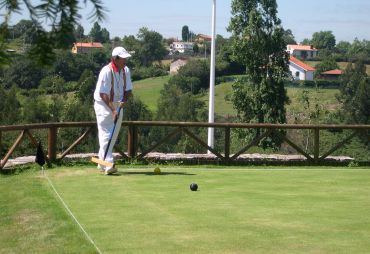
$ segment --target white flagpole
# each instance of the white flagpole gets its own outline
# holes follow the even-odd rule
[[[214,121],[214,106],[215,84],[215,34],[216,28],[215,30],[216,10],[216,0],[213,0],[212,11],[212,34],[211,49],[211,53],[210,74],[210,79],[209,100],[209,123],[213,123]],[[208,146],[213,148],[214,146],[214,128],[209,127],[211,128],[208,128]],[[208,155],[212,152],[208,151]]]

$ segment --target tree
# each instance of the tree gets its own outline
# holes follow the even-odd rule
[[[13,58],[11,63],[9,67],[5,69],[4,76],[4,82],[6,87],[11,87],[12,85],[16,85],[20,88],[25,89],[37,88],[41,79],[44,78],[45,74],[47,70],[38,66],[35,62],[28,58],[22,56],[18,56],[20,57]]]
[[[86,70],[82,73],[80,78],[78,82],[78,86],[79,88],[76,94],[77,97],[80,102],[85,103],[92,100],[94,91],[95,90],[96,78],[91,70],[85,69]]]
[[[145,66],[149,66],[155,61],[159,61],[163,59],[163,57],[167,55],[167,51],[164,44],[163,36],[157,32],[148,30],[148,28],[144,27],[139,29],[139,31],[137,35],[139,43],[138,51],[135,51],[134,58],[135,56],[140,59],[140,63]]]
[[[332,32],[333,31],[321,31],[319,32],[315,32],[312,37],[311,43],[315,48],[320,49],[326,49],[331,50],[335,47],[336,41],[335,37]]]
[[[105,9],[102,4],[101,0],[66,1],[62,0],[56,0],[40,1],[36,4],[32,4],[27,0],[18,1],[10,0],[1,0],[0,7],[5,18],[1,25],[0,34],[0,52],[3,52],[6,48],[8,35],[9,31],[8,27],[9,17],[14,13],[21,12],[21,5],[24,4],[34,25],[36,30],[34,34],[35,38],[34,43],[30,49],[29,53],[37,63],[44,64],[51,64],[55,57],[53,50],[56,48],[70,48],[69,35],[73,32],[73,27],[79,23],[80,16],[78,12],[80,3],[85,3],[90,2],[93,6],[93,12],[89,17],[90,21],[96,19],[100,21],[104,19],[105,13]],[[8,55],[1,53],[0,56],[0,63],[5,63],[8,59]],[[50,27],[51,32],[46,32],[43,27],[43,25]]]
[[[0,99],[1,97],[0,104],[0,125],[10,125],[18,123],[21,118],[21,110],[20,103],[17,98],[17,90],[16,86],[12,86],[11,88],[6,90],[1,84],[0,87]]]
[[[343,54],[347,54],[349,51],[351,47],[351,43],[346,41],[340,41],[336,46],[336,48],[338,52],[339,53]]]
[[[232,100],[234,107],[237,111],[240,121],[244,122],[267,123],[286,123],[286,114],[285,105],[288,101],[287,93],[284,87],[284,81],[289,77],[288,60],[288,56],[286,52],[286,45],[283,37],[284,31],[281,26],[281,22],[277,15],[277,5],[275,0],[253,0],[249,1],[239,0],[232,0],[232,15],[228,29],[234,38],[232,41],[232,48],[233,58],[242,64],[246,66],[246,77],[233,84],[233,93]],[[278,146],[283,141],[274,136],[273,140],[264,143],[265,146]],[[261,130],[257,130],[252,136],[259,135]]]
[[[30,44],[34,43],[35,40],[36,26],[31,20],[25,20],[21,19],[17,24],[12,27],[10,32],[9,35],[10,38],[20,38],[24,40],[24,43]]]
[[[288,45],[289,44],[297,44],[295,40],[294,36],[291,30],[292,29],[286,29],[288,30],[284,30],[283,38],[285,43]]]
[[[84,28],[79,24],[78,23],[75,29],[75,37],[77,41],[80,41],[84,39],[85,37],[84,32]]]
[[[170,78],[169,84],[174,85],[181,89],[182,93],[190,92],[193,94],[197,94],[202,89],[208,89],[210,80],[209,73],[209,65],[207,61],[201,60],[190,60],[187,64],[181,67],[176,75]]]
[[[339,67],[337,63],[333,57],[327,57],[322,60],[324,61],[322,61],[315,66],[316,71],[315,74],[316,76],[320,76],[321,73],[326,71],[335,69],[339,69]]]
[[[186,25],[182,27],[182,41],[189,41],[189,27]]]
[[[354,64],[350,63],[347,66],[342,78],[340,92],[339,100],[343,105],[342,109],[344,112],[348,123],[357,124],[370,124],[370,81],[366,73],[366,66],[360,61]]]
[[[102,29],[98,22],[95,22],[89,34],[90,39],[95,42],[99,42],[104,43],[109,41],[109,32],[104,28]]]

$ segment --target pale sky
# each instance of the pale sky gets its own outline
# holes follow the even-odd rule
[[[181,30],[184,25],[188,26],[190,30],[197,34],[201,33],[211,35],[211,28],[212,0],[133,0],[129,1],[123,0],[105,0],[104,4],[108,10],[107,15],[107,19],[99,25],[108,30],[112,39],[116,36],[122,37],[126,35],[137,35],[138,30],[142,27],[146,27],[150,30],[158,32],[166,38],[173,37],[181,39]],[[305,38],[311,38],[314,32],[323,31],[332,31],[336,38],[337,42],[343,40],[352,42],[355,38],[370,40],[370,0],[277,0],[278,6],[278,16],[282,21],[284,29],[291,29],[298,43]],[[231,35],[225,30],[229,23],[231,15],[231,0],[216,0],[216,33],[226,37]],[[81,12],[83,16],[81,23],[87,35],[90,31],[93,23],[86,18],[91,10],[91,6],[83,6]],[[19,14],[12,19],[13,23],[20,19]]]

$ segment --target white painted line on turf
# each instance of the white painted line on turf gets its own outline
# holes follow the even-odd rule
[[[53,190],[69,214],[74,220],[80,228],[86,237],[92,244],[95,247],[99,254],[102,254],[101,250],[100,250],[92,239],[88,234],[81,224],[79,222],[62,198],[57,191],[52,182],[47,175],[42,167],[43,170],[42,171],[44,176],[45,176]]]

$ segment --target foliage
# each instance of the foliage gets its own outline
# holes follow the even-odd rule
[[[109,33],[106,28],[101,28],[101,27],[98,22],[95,22],[89,34],[90,39],[94,42],[99,42],[104,43],[109,42],[110,38],[109,37]]]
[[[14,13],[21,12],[21,4],[25,5],[35,29],[34,38],[34,43],[28,53],[34,58],[35,62],[42,64],[50,64],[55,58],[53,50],[56,48],[65,48],[70,46],[71,38],[73,38],[73,32],[74,28],[79,22],[80,16],[78,12],[80,2],[86,3],[89,2],[93,4],[93,13],[89,17],[90,20],[96,19],[100,20],[104,19],[105,11],[101,0],[68,1],[56,0],[45,0],[41,1],[36,4],[32,4],[28,1],[0,0],[0,7],[6,17],[1,26],[5,29],[0,29],[0,46],[6,43],[4,39],[8,37],[8,25],[9,17]],[[6,55],[0,54],[0,62],[4,62]],[[52,31],[48,32],[44,30],[43,25],[50,27]]]
[[[323,72],[336,69],[339,69],[339,67],[334,58],[332,57],[325,57],[320,63],[315,66],[316,71],[315,72],[315,76],[319,77],[321,74]]]
[[[351,62],[347,67],[342,78],[342,82],[340,90],[341,94],[340,93],[339,99],[343,104],[343,110],[349,123],[362,124],[370,124],[370,81],[366,73],[365,65],[361,62],[357,62],[353,65]]]
[[[197,121],[204,120],[204,109],[205,103],[197,99],[190,93],[183,93],[176,85],[168,83],[169,84],[165,84],[158,101],[158,110],[155,119],[161,121]],[[198,145],[189,144],[189,137],[181,138],[181,135],[177,135],[164,145],[162,145],[162,151],[169,152],[179,151],[183,152],[187,152],[191,150],[197,149]],[[170,133],[173,129],[169,128],[165,128],[153,128],[150,134],[150,139],[154,142],[160,140]]]
[[[170,78],[169,83],[175,85],[182,90],[183,93],[190,92],[193,94],[197,94],[202,89],[208,89],[210,80],[209,73],[209,63],[203,60],[199,59],[191,60],[186,64],[179,69],[177,74]]]
[[[165,44],[162,35],[154,31],[150,31],[148,28],[144,27],[139,30],[136,38],[133,36],[125,36],[122,41],[124,46],[127,50],[135,52],[130,60],[133,64],[133,67],[138,66],[144,66],[148,67],[155,61],[159,61],[163,59],[167,55],[167,51],[165,48]]]
[[[48,93],[55,94],[59,94],[65,91],[65,81],[63,78],[58,75],[49,75],[51,76],[47,76],[40,81],[39,89],[43,89],[44,90]]]
[[[92,100],[95,88],[96,82],[96,78],[91,70],[85,69],[86,70],[82,73],[80,78],[78,82],[78,89],[76,92],[76,96],[81,103],[84,103],[89,102]]]
[[[47,72],[47,69],[39,66],[31,59],[23,56],[15,56],[12,60],[9,66],[5,69],[4,74],[4,83],[6,87],[11,87],[9,86],[15,85],[22,89],[26,89],[37,88],[40,82],[44,77]]]
[[[23,40],[23,43],[31,44],[35,42],[36,28],[35,24],[30,20],[26,20],[22,19],[16,24],[13,27],[9,28],[9,32],[8,37],[12,39],[15,39],[19,38]]]
[[[189,40],[189,27],[186,25],[182,27],[182,41],[184,41],[184,42]]]
[[[336,43],[336,41],[335,37],[332,32],[333,31],[322,31],[318,32],[315,32],[312,36],[311,43],[315,48],[320,49],[328,49],[330,50],[334,48]]]
[[[297,44],[297,43],[291,30],[292,29],[286,29],[288,30],[284,30],[283,33],[283,39],[286,45],[287,44]]]
[[[1,84],[0,87],[0,99],[1,97],[0,104],[0,125],[10,125],[18,123],[18,122],[21,118],[21,110],[20,103],[17,98],[17,90],[16,86],[12,86],[11,89],[7,89],[7,91]]]
[[[166,66],[158,65],[151,65],[153,66],[145,67],[146,66],[141,67],[137,67],[132,70],[132,75],[131,77],[133,81],[138,80],[154,77],[164,76],[168,74],[167,68]]]
[[[289,102],[284,85],[284,80],[289,76],[288,63],[288,56],[285,51],[286,45],[283,37],[284,33],[281,27],[281,22],[277,15],[277,5],[275,0],[263,1],[256,0],[247,2],[242,0],[233,0],[232,5],[232,17],[228,29],[235,38],[232,42],[233,56],[239,62],[246,65],[246,78],[241,79],[233,85],[233,96],[232,100],[241,122],[271,123],[286,123],[286,117],[285,104]],[[275,138],[270,142],[264,143],[264,147],[271,146],[277,146],[282,142],[279,138]],[[261,134],[258,131],[251,136]]]

